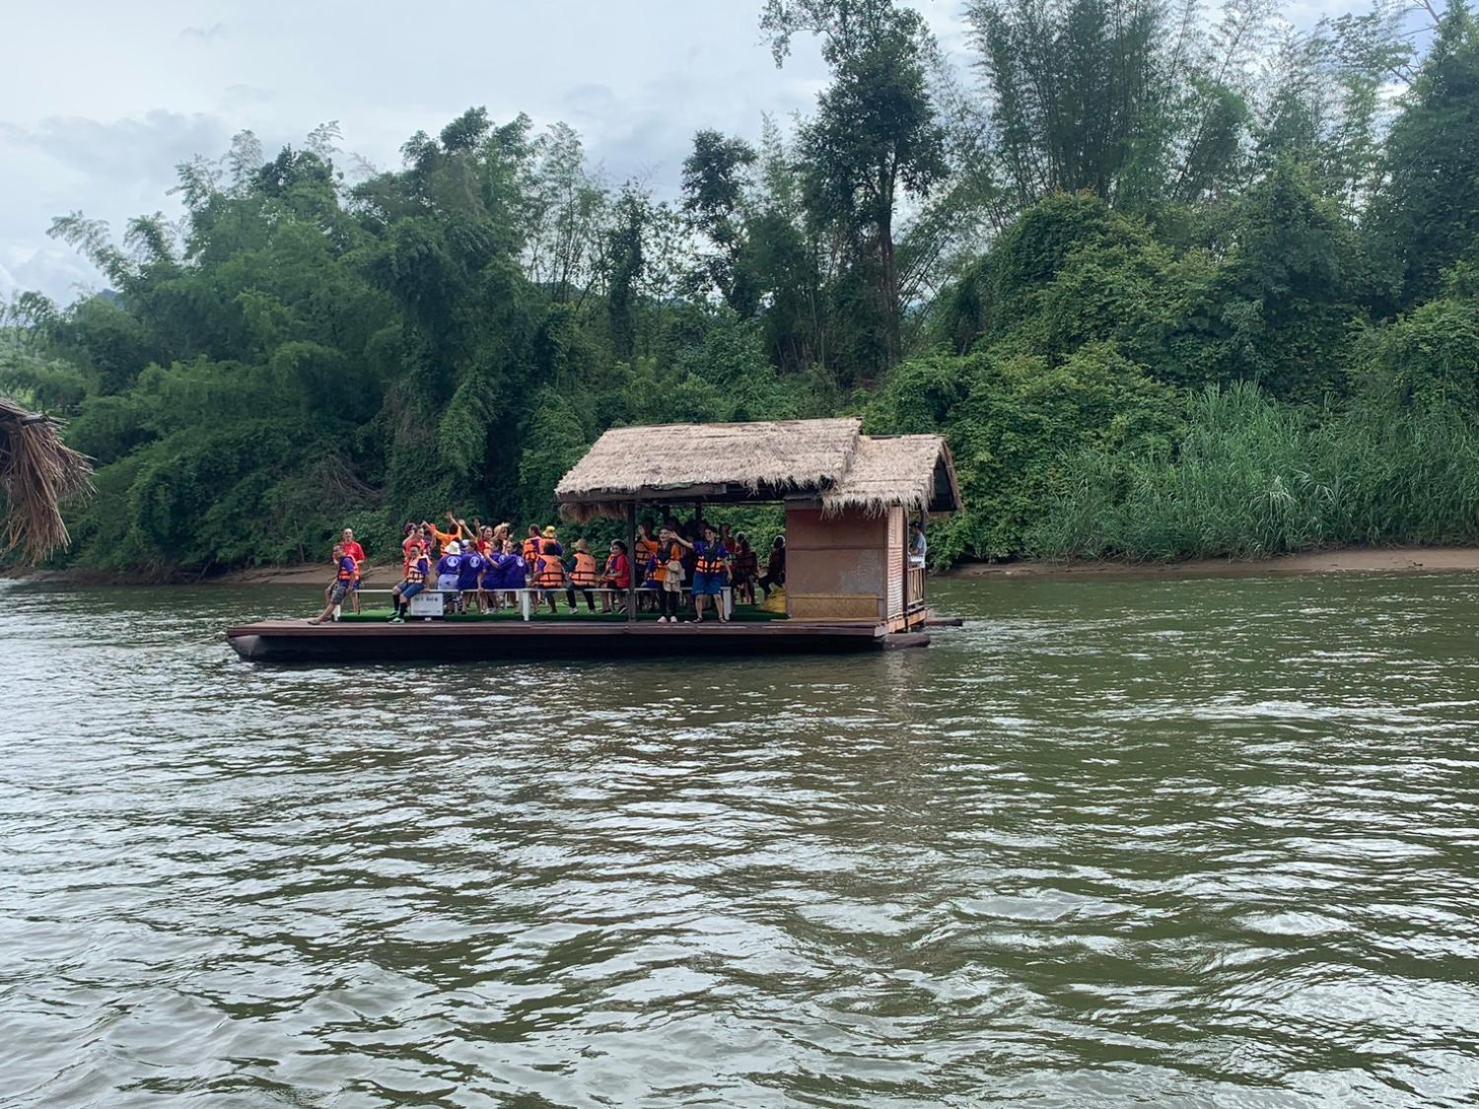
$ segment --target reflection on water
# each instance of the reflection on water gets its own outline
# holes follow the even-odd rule
[[[943,583],[936,604],[971,621],[925,650],[858,658],[270,669],[239,663],[219,637],[228,622],[315,608],[313,589],[48,590],[0,585],[0,1103],[19,1106],[760,1105],[1469,1105],[1479,1096],[1479,753],[1479,582],[1435,576],[1168,582]]]

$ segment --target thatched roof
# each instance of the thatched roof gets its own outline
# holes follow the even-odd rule
[[[952,511],[959,507],[959,494],[948,449],[937,435],[876,439],[861,435],[861,421],[852,418],[736,424],[668,425],[611,429],[558,484],[555,496],[567,518],[580,521],[599,515],[619,515],[631,502],[757,502],[808,494],[820,497],[829,512],[853,507],[880,513],[893,504],[929,511]]]
[[[771,500],[796,491],[820,490],[848,468],[860,438],[860,420],[851,418],[702,425],[684,424],[618,428],[606,431],[581,461],[556,486],[556,497],[566,515],[578,520],[602,514],[638,498],[649,501],[701,499],[712,500]]]
[[[943,439],[933,435],[911,435],[894,437],[860,437],[860,443],[851,465],[841,479],[822,493],[823,511],[830,515],[855,508],[878,516],[895,504],[914,511],[944,512],[958,510],[960,498],[951,455]]]
[[[66,546],[70,538],[60,511],[61,503],[79,493],[92,491],[90,460],[62,444],[58,421],[31,412],[0,398],[0,490],[4,503],[4,526],[0,554],[19,549],[24,559],[37,564],[56,550]]]

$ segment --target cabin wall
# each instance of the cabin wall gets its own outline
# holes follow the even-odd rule
[[[905,511],[900,505],[889,509],[887,522],[886,613],[890,619],[903,616],[905,608],[904,583],[907,535],[907,524]]]
[[[850,512],[824,518],[819,506],[789,504],[786,524],[788,613],[794,620],[885,621],[888,600],[889,518]]]

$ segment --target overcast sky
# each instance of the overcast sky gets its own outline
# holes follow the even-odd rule
[[[539,125],[563,119],[584,135],[588,152],[614,182],[639,177],[661,195],[672,195],[693,132],[703,126],[756,137],[763,112],[783,117],[810,109],[826,73],[813,45],[801,42],[783,70],[777,70],[756,29],[761,0],[488,0],[454,3],[365,0],[3,0],[4,64],[0,76],[0,296],[35,287],[64,302],[103,282],[89,264],[44,234],[53,216],[75,210],[106,219],[116,231],[133,214],[178,210],[169,196],[176,164],[197,154],[220,155],[235,132],[251,128],[269,153],[327,121],[340,121],[343,147],[385,169],[399,165],[398,147],[419,128],[434,133],[469,106],[484,105],[497,122],[527,111]],[[964,0],[914,0],[952,56],[967,62],[960,10]],[[1341,0],[1300,0],[1289,12],[1296,25],[1310,25],[1320,10],[1347,7]]]

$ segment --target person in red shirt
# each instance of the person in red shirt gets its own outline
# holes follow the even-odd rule
[[[625,543],[620,539],[611,541],[609,556],[603,571],[602,584],[605,588],[619,591],[619,594],[603,593],[603,609],[608,612],[613,611],[613,598],[615,598],[615,608],[620,611],[626,610],[627,592],[631,586],[632,566]]]

